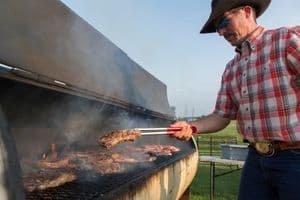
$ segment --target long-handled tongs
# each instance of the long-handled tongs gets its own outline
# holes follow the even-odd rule
[[[179,131],[183,128],[179,127],[170,127],[166,128],[137,128],[134,130],[139,130],[141,133],[141,135],[166,135],[175,134],[176,131]],[[196,127],[195,126],[191,126],[192,132],[194,134],[196,134],[198,131]]]

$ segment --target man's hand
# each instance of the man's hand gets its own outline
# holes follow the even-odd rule
[[[177,131],[173,134],[171,136],[175,137],[181,140],[188,140],[191,138],[193,130],[192,126],[193,127],[197,129],[193,132],[200,134],[205,133],[211,133],[216,132],[223,129],[224,128],[230,123],[230,119],[228,118],[224,118],[216,114],[213,113],[207,116],[203,117],[200,118],[200,119],[190,122],[190,124],[184,121],[179,121],[169,126],[172,127],[178,127],[182,128],[181,131]]]
[[[186,141],[190,139],[192,135],[193,129],[192,131],[191,125],[184,121],[177,121],[177,122],[169,126],[173,128],[175,127],[179,127],[182,128],[181,131],[177,131],[173,134],[170,136],[175,137],[180,140],[186,140]]]

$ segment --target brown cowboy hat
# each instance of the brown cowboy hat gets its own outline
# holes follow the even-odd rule
[[[253,7],[256,11],[256,17],[259,17],[266,9],[269,5],[271,1],[272,0],[212,0],[211,5],[212,10],[208,20],[202,28],[200,32],[201,33],[211,33],[216,32],[214,21],[217,18],[227,11],[240,6],[249,5]]]

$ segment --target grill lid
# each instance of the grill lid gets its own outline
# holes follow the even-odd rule
[[[30,0],[26,1],[10,0],[3,0],[0,4],[0,21],[2,25],[0,28],[1,33],[0,42],[3,46],[0,50],[0,62],[9,66],[16,67],[20,70],[14,72],[27,72],[27,78],[32,78],[36,81],[54,80],[56,82],[51,84],[59,84],[63,87],[78,88],[90,93],[134,105],[144,109],[169,115],[170,111],[166,93],[166,86],[160,81],[147,72],[131,59],[119,48],[111,42],[104,36],[67,7],[61,1],[50,1]]]

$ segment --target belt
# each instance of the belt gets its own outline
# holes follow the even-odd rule
[[[293,143],[289,142],[277,141],[273,141],[269,142],[253,142],[248,145],[254,148],[255,148],[258,153],[265,156],[272,156],[276,152],[292,149],[300,149],[300,141],[294,142]]]

